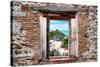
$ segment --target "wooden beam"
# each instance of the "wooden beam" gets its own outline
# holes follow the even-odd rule
[[[52,20],[70,20],[70,17],[65,17],[58,16],[54,17],[48,17]]]
[[[77,9],[68,7],[61,6],[63,7],[59,6],[61,7],[56,6],[52,7],[54,6],[46,6],[44,7],[32,7],[32,11],[33,10],[44,12],[46,13],[47,11],[47,13],[50,12],[54,13],[52,12],[57,13],[67,13],[65,12],[75,13],[79,11],[79,9],[75,8]]]
[[[54,7],[52,6],[39,7],[34,7],[33,5],[32,10],[33,10],[42,12],[44,17],[48,17],[53,18],[54,16],[54,19],[61,19],[59,18],[62,17],[61,20],[62,18],[66,19],[64,18],[70,19],[75,17],[75,15],[79,10],[80,9],[70,8],[66,7],[62,6],[63,7],[59,6],[61,7],[55,6]],[[57,18],[55,18],[55,17],[56,17]]]
[[[43,16],[45,17],[49,17],[51,19],[65,19],[70,20],[70,19],[75,17],[75,15],[71,14],[66,15],[68,14],[50,14],[44,13]]]

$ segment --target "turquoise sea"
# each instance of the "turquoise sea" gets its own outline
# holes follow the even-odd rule
[[[60,31],[66,35],[69,35],[69,31]]]

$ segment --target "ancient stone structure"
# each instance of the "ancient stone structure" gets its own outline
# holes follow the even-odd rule
[[[28,65],[39,64],[42,57],[40,47],[41,49],[40,33],[41,29],[40,28],[40,16],[42,16],[43,15],[41,11],[54,11],[54,12],[59,11],[67,13],[65,12],[67,11],[77,11],[76,15],[75,17],[77,18],[78,26],[79,43],[78,54],[78,58],[77,62],[80,61],[85,61],[83,60],[89,61],[89,59],[96,61],[97,57],[97,7],[95,6],[78,5],[70,4],[64,4],[46,3],[39,3],[27,1],[12,1],[11,4],[11,16],[12,20],[11,25],[12,23],[11,35],[11,61],[11,65],[15,66],[20,65]],[[60,7],[60,11],[59,9]],[[72,40],[71,42],[73,42]]]

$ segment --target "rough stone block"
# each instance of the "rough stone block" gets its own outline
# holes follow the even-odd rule
[[[19,12],[13,11],[13,16],[18,16],[16,17],[22,16],[26,16],[26,12]]]

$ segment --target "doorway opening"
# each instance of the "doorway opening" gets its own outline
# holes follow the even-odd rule
[[[49,45],[48,43],[49,47],[49,56],[50,58],[57,57],[68,57],[69,56],[69,52],[68,48],[69,42],[68,44],[69,40],[68,38],[70,34],[69,33],[69,20],[65,19],[50,19],[48,23],[49,23],[48,25],[49,29],[48,27],[49,32],[48,33],[49,37],[48,35],[49,41]]]
[[[40,16],[40,21],[41,21],[40,25],[41,31],[41,38],[40,36],[41,40],[41,47],[42,59],[47,60],[53,61],[58,60],[68,60],[72,58],[74,56],[78,56],[78,42],[77,44],[78,40],[78,32],[77,27],[78,27],[77,24],[75,17],[75,14],[72,14],[68,15],[69,13],[64,14],[62,13],[56,13],[58,14],[54,13],[53,14],[49,13],[42,13],[44,14]],[[75,37],[73,37],[74,35],[73,36],[74,32],[73,34],[74,31],[77,32],[75,35]],[[72,40],[75,39],[75,41]]]

